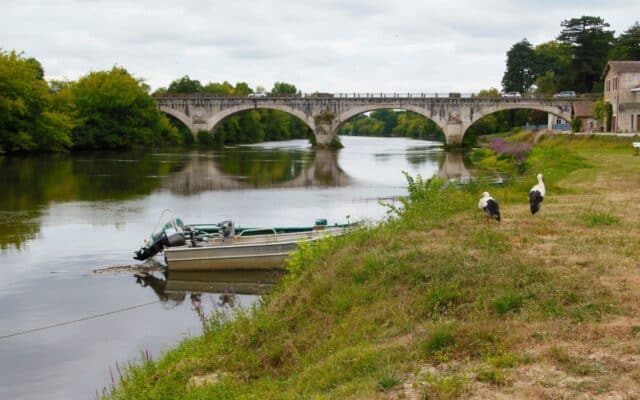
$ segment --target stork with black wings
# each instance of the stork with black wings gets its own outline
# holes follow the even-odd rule
[[[480,200],[478,204],[478,208],[484,211],[489,219],[493,218],[500,222],[501,218],[499,209],[499,205],[497,201],[487,192],[483,192]]]
[[[544,199],[546,191],[545,185],[543,179],[543,175],[539,173],[537,176],[538,183],[532,187],[529,193],[530,210],[533,215],[537,213],[540,209],[541,204]]]

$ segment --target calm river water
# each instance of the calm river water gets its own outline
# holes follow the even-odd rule
[[[378,204],[379,199],[389,199],[406,193],[406,183],[401,171],[428,175],[469,176],[460,154],[443,152],[440,143],[396,138],[367,138],[343,137],[345,148],[337,152],[312,150],[304,140],[245,146],[221,151],[182,153],[136,153],[29,156],[22,158],[0,158],[0,338],[0,389],[0,399],[60,399],[91,398],[117,378],[117,366],[140,357],[144,351],[156,357],[184,337],[201,333],[200,317],[216,307],[226,309],[224,292],[236,294],[235,302],[247,307],[277,278],[272,275],[223,274],[202,276],[165,276],[159,273],[141,280],[128,273],[93,273],[95,269],[108,266],[133,264],[132,253],[155,226],[162,210],[168,208],[187,223],[212,223],[232,218],[239,226],[310,225],[317,218],[327,218],[331,223],[364,218],[376,220],[384,216],[385,209]],[[140,307],[49,329],[7,337],[16,333],[135,306]]]

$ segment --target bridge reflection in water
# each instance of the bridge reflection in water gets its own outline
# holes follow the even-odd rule
[[[189,195],[210,191],[249,190],[259,188],[331,187],[349,186],[355,180],[342,169],[338,161],[338,151],[317,148],[314,152],[303,153],[273,152],[272,157],[264,159],[264,151],[257,153],[254,160],[249,152],[229,152],[220,157],[213,157],[194,154],[181,171],[169,175],[163,182],[162,188],[176,194]],[[427,148],[419,147],[408,151],[407,160],[412,164],[420,164],[429,160],[437,159],[439,165],[437,176],[443,179],[455,179],[466,181],[471,178],[472,174],[466,165],[464,155],[460,152],[431,152]]]

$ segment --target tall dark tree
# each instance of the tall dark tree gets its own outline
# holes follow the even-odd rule
[[[513,45],[507,53],[506,70],[502,80],[502,85],[505,92],[511,91],[526,92],[535,81],[534,64],[534,50],[531,44],[527,39],[523,40]]]
[[[636,22],[633,26],[623,33],[615,40],[613,48],[611,50],[609,58],[612,60],[625,60],[640,61],[640,22]]]
[[[572,67],[574,76],[573,89],[580,92],[591,92],[595,83],[599,82],[601,73],[608,59],[608,55],[614,38],[614,31],[606,29],[610,26],[603,18],[591,16],[584,16],[562,21],[561,25],[563,29],[558,37],[558,41],[571,45],[573,52]]]
[[[173,81],[169,86],[166,93],[196,93],[204,91],[202,85],[199,80],[192,80],[187,74],[181,78]]]

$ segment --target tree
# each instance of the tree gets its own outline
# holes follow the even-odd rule
[[[378,110],[372,112],[370,116],[372,118],[382,121],[384,124],[382,135],[385,136],[391,136],[393,130],[398,123],[398,113],[391,109],[384,109]]]
[[[59,151],[68,149],[71,145],[71,131],[73,124],[71,109],[62,103],[58,104],[57,99],[43,79],[44,73],[39,62],[32,58],[26,58],[14,51],[10,52],[0,51],[0,152],[11,152],[37,150],[43,151]]]
[[[199,80],[192,80],[187,74],[181,78],[173,81],[169,86],[166,93],[198,93],[203,91],[203,88]]]
[[[558,41],[570,45],[573,53],[572,66],[574,78],[573,89],[580,92],[591,92],[593,88],[594,83],[599,81],[603,69],[606,64],[609,51],[614,38],[614,31],[606,30],[610,25],[600,17],[586,16],[562,21],[561,25],[563,29],[558,37]]]
[[[180,137],[178,132],[157,108],[154,99],[147,93],[146,86],[142,81],[131,76],[125,68],[115,67],[108,71],[93,72],[83,77],[79,81],[59,93],[70,91],[77,109],[79,123],[73,130],[74,143],[78,148],[97,149],[110,149],[160,145],[166,143],[180,143]]]
[[[234,89],[234,95],[236,96],[245,97],[249,94],[254,92],[253,91],[248,84],[249,83],[243,82],[237,82]]]
[[[275,82],[273,88],[271,92],[272,95],[277,96],[289,96],[296,95],[298,91],[295,85],[283,82]]]
[[[536,88],[535,92],[540,95],[544,95],[549,96],[559,91],[559,87],[556,81],[553,71],[546,71],[543,75],[538,76],[534,84]]]
[[[527,91],[535,81],[534,64],[534,49],[527,39],[523,40],[513,45],[507,53],[506,70],[502,80],[503,91],[507,92],[511,91],[515,91],[523,93]]]
[[[535,84],[537,93],[550,94],[570,88],[573,84],[571,67],[572,57],[572,49],[570,45],[554,40],[537,45],[534,50],[534,70],[536,78]]]
[[[640,61],[640,22],[636,22],[633,26],[623,33],[615,40],[608,59],[615,60],[623,60]]]
[[[491,89],[483,89],[479,92],[477,96],[481,98],[500,98],[501,96],[499,90],[493,87],[489,88]]]
[[[214,94],[220,96],[234,96],[234,86],[227,81],[225,81],[221,83],[215,82],[211,82],[204,86],[201,91],[205,93]]]
[[[161,87],[157,89],[152,93],[152,96],[159,96],[164,95],[168,93],[168,89],[165,87]]]
[[[605,102],[603,96],[593,103],[592,108],[593,115],[595,120],[600,123],[600,125],[604,126],[606,122],[607,118],[607,106]]]

